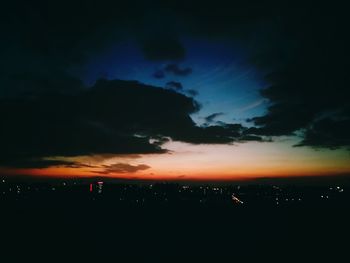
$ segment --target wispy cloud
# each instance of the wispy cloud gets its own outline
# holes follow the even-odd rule
[[[239,112],[243,112],[248,111],[257,107],[258,107],[263,104],[267,102],[268,100],[264,98],[257,100],[242,107],[237,110]]]
[[[103,165],[104,170],[100,171],[92,171],[95,173],[104,174],[123,173],[135,173],[139,171],[146,170],[152,167],[149,166],[144,164],[134,165],[129,164],[125,163],[117,163],[115,164],[107,165]]]

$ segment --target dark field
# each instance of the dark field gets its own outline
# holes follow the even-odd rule
[[[105,186],[103,193],[89,192],[87,184],[73,190],[51,193],[41,189],[37,193],[29,192],[1,198],[1,256],[7,260],[1,262],[30,262],[41,259],[49,262],[56,260],[63,262],[93,260],[97,262],[123,262],[136,260],[140,262],[163,261],[175,260],[179,262],[190,260],[196,262],[205,259],[215,262],[233,262],[237,259],[256,262],[261,260],[278,261],[313,262],[320,259],[326,259],[330,262],[334,262],[338,259],[345,258],[348,253],[349,235],[348,195],[346,191],[326,201],[296,202],[280,205],[260,201],[263,197],[253,199],[257,192],[265,192],[269,197],[273,193],[270,186],[240,188],[241,192],[250,193],[251,198],[250,203],[237,204],[226,198],[225,192],[232,188],[224,188],[222,197],[217,198],[214,194],[207,198],[206,202],[195,202],[197,197],[183,199],[184,193],[170,198],[165,203],[163,199],[144,199],[143,203],[135,202],[140,195],[133,191],[132,195],[124,195],[125,200],[119,201],[120,193]],[[149,195],[150,189],[139,188],[143,196]],[[285,195],[295,194],[295,190],[283,190]],[[310,188],[310,192],[314,193],[322,190]],[[303,188],[304,197],[308,188]],[[190,187],[195,191],[198,187]]]

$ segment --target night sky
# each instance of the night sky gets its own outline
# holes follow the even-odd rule
[[[283,176],[350,175],[350,116],[348,15],[345,7],[318,3],[297,5],[291,1],[173,1],[64,1],[14,1],[3,3],[1,8],[0,77],[0,174],[12,176],[85,177],[108,177],[141,180],[228,180]]]

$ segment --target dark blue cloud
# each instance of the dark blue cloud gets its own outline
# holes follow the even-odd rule
[[[186,67],[187,68],[182,68],[177,64],[169,64],[165,66],[164,71],[171,73],[177,76],[182,76],[182,77],[190,75],[192,72],[192,68]]]

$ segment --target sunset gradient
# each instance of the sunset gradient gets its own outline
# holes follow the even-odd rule
[[[194,145],[178,142],[169,142],[164,147],[170,151],[164,154],[89,156],[83,156],[71,158],[61,158],[65,160],[78,161],[87,166],[82,168],[55,167],[36,169],[2,169],[2,173],[23,174],[34,176],[69,178],[89,178],[100,177],[139,180],[216,181],[229,181],[262,178],[301,176],[314,176],[345,175],[350,173],[349,154],[346,150],[316,150],[308,148],[293,147],[294,139],[282,139],[278,142],[270,143],[250,142],[231,145]],[[134,166],[145,164],[149,166],[148,169],[130,172],[119,172],[103,173],[104,167],[116,163],[127,163]]]

